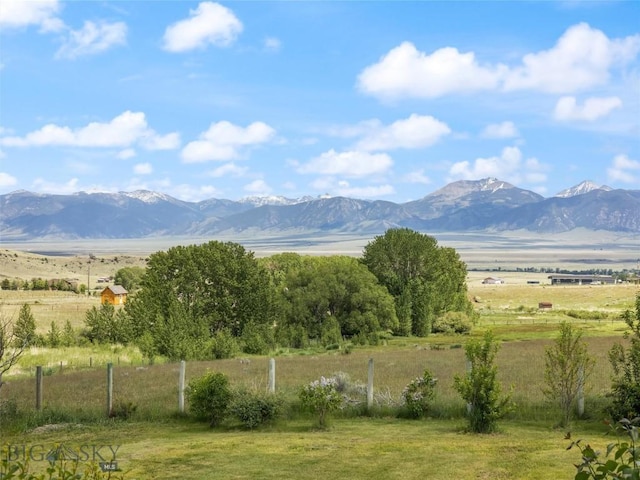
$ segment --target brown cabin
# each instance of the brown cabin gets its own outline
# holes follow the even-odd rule
[[[115,285],[113,286],[109,286],[102,290],[101,295],[101,303],[104,304],[108,303],[114,305],[121,305],[126,303],[128,293],[126,289],[120,285]]]

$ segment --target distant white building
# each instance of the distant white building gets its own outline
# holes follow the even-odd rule
[[[487,277],[481,282],[484,284],[503,284],[505,283],[503,279],[496,277]]]

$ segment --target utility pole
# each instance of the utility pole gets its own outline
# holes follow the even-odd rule
[[[88,263],[88,267],[87,284],[87,296],[90,296],[90,260]]]

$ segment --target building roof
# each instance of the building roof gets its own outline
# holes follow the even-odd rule
[[[103,292],[106,290],[110,290],[113,294],[118,295],[126,294],[128,293],[126,289],[120,285],[112,285],[114,286],[109,286],[104,289]]]
[[[613,277],[610,275],[602,275],[594,274],[596,275],[580,274],[554,274],[547,277],[550,279],[577,279],[583,280],[587,279],[600,280],[611,280]]]

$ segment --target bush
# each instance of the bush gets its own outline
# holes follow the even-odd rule
[[[310,410],[318,416],[318,425],[321,427],[326,427],[328,415],[339,408],[342,403],[342,396],[338,390],[338,384],[335,378],[328,378],[322,377],[318,380],[316,380],[304,386],[300,391],[299,397],[303,406]]]
[[[443,316],[439,317],[433,324],[432,329],[432,333],[459,334],[468,333],[472,327],[472,322],[468,315],[463,312],[446,312]]]
[[[214,358],[219,359],[225,359],[234,358],[239,351],[239,346],[237,341],[228,329],[224,329],[217,332],[216,333],[211,340],[211,351]]]
[[[629,340],[629,345],[626,349],[619,343],[614,345],[608,354],[613,370],[612,389],[611,396],[613,400],[609,412],[613,418],[634,418],[640,415],[640,295],[637,295],[635,305],[635,312],[627,311],[622,315],[630,330],[624,334]]]
[[[567,449],[568,450],[576,446],[581,452],[582,463],[575,464],[577,471],[574,480],[587,480],[626,479],[635,480],[640,478],[640,469],[638,463],[638,440],[639,436],[638,425],[639,418],[630,421],[624,417],[616,426],[609,424],[612,432],[618,437],[616,442],[610,443],[607,447],[605,458],[601,459],[600,452],[596,451],[589,445],[583,446],[580,439],[571,443]],[[620,430],[624,431],[624,436],[628,437],[628,441],[622,441],[619,436]],[[608,458],[613,451],[613,458]]]
[[[465,350],[466,356],[471,365],[471,370],[465,377],[454,376],[454,387],[470,407],[468,418],[470,430],[475,433],[490,433],[496,430],[497,420],[501,418],[513,408],[509,396],[502,397],[500,384],[497,380],[497,368],[495,364],[495,358],[498,350],[498,346],[491,332],[487,330],[482,341],[475,339],[467,343]]]
[[[132,402],[127,402],[121,401],[114,405],[109,415],[110,418],[114,418],[118,419],[127,420],[133,416],[137,410],[137,405]]]
[[[271,394],[253,392],[246,390],[241,390],[234,393],[233,398],[229,406],[229,414],[239,420],[247,429],[253,429],[263,424],[275,421],[281,415],[284,403],[281,397]]]
[[[194,379],[190,382],[186,392],[189,401],[190,409],[196,418],[208,421],[212,427],[218,425],[224,418],[229,404],[232,397],[228,377],[222,373],[208,372],[202,376]]]
[[[435,386],[437,381],[427,369],[421,377],[417,377],[408,384],[403,390],[402,395],[404,401],[411,416],[415,418],[421,418],[425,416],[429,410],[431,402],[435,395]]]
[[[604,319],[608,318],[608,314],[604,312],[599,311],[577,310],[570,310],[566,312],[566,315],[572,318],[578,319],[589,320],[595,320]]]
[[[268,354],[274,345],[274,337],[272,328],[267,325],[262,324],[248,323],[244,328],[241,336],[243,344],[242,351],[247,354],[262,355]]]

